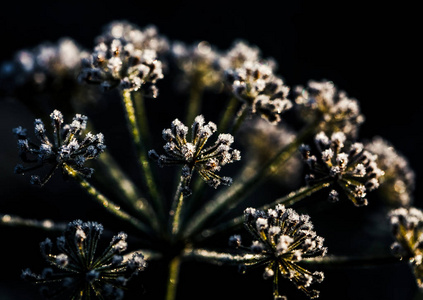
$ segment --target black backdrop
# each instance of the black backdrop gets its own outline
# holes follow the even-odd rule
[[[421,202],[420,171],[423,167],[420,155],[423,145],[420,121],[423,110],[418,86],[421,76],[419,68],[421,48],[418,44],[420,37],[416,6],[398,2],[377,4],[369,1],[257,1],[251,2],[209,1],[189,1],[175,0],[170,3],[158,1],[77,1],[10,2],[0,10],[1,39],[0,61],[11,59],[16,50],[33,47],[44,41],[55,41],[64,36],[71,37],[88,50],[92,48],[94,37],[100,33],[104,25],[113,20],[127,20],[143,27],[149,24],[155,24],[161,33],[170,39],[190,42],[206,40],[220,49],[228,49],[235,39],[242,38],[261,48],[264,57],[273,57],[279,64],[278,72],[289,86],[304,84],[310,79],[329,79],[352,97],[358,99],[366,121],[361,130],[361,137],[366,138],[379,135],[387,139],[408,158],[417,175],[415,198],[417,207]],[[21,112],[21,108],[12,103],[1,103],[0,136],[3,142],[1,149],[0,213],[20,213],[24,204],[23,216],[43,218],[50,213],[61,215],[62,211],[52,206],[45,194],[38,196],[39,191],[28,186],[28,181],[10,175],[17,160],[11,128],[16,127],[16,118],[33,117]],[[407,269],[391,269],[387,267],[377,272],[366,272],[355,269],[329,273],[335,284],[322,285],[322,299],[411,299],[415,286],[409,283],[410,277]],[[0,299],[13,299],[34,298],[38,295],[32,290],[25,292],[27,285],[20,282],[17,270],[33,265],[32,257],[38,258],[38,242],[44,239],[44,235],[35,231],[33,235],[22,230],[7,231],[0,227],[3,236],[2,247],[5,253],[1,257],[3,266],[0,279]],[[236,294],[224,291],[231,288],[231,280],[239,289],[238,280],[233,270],[225,270],[228,281],[213,281],[215,267],[204,266],[204,270],[208,275],[190,282],[182,282],[182,289],[196,291],[196,298],[211,299],[220,295],[223,299]],[[254,278],[249,278],[241,293],[245,297],[253,290],[263,288],[259,270]],[[59,180],[57,184],[47,187],[47,192],[56,197],[61,197],[61,186]],[[40,202],[22,200],[23,189],[29,194]],[[34,209],[41,207],[45,210],[34,216]],[[21,245],[19,251],[11,250],[16,243]],[[264,299],[271,287],[267,284],[267,291],[262,293]],[[191,271],[189,266],[183,276],[189,276]],[[67,191],[68,196],[73,197],[73,190]],[[219,286],[209,286],[207,280]],[[403,273],[390,274],[392,270]],[[68,209],[76,209],[70,203]],[[14,266],[9,267],[9,260]]]

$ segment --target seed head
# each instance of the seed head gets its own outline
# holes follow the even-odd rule
[[[417,208],[412,207],[408,208],[398,208],[391,211],[388,216],[390,220],[392,232],[396,240],[391,247],[393,254],[399,257],[408,259],[413,268],[417,283],[420,288],[423,288],[423,266],[422,262],[423,252],[423,212]]]
[[[254,239],[250,247],[245,249],[250,252],[263,255],[265,257],[258,263],[266,265],[263,276],[265,279],[273,277],[277,273],[290,280],[310,298],[318,298],[319,291],[309,289],[310,285],[317,282],[322,282],[323,278],[323,272],[312,272],[303,268],[298,265],[302,259],[320,257],[324,256],[327,252],[327,248],[323,246],[323,238],[317,236],[307,215],[299,215],[292,209],[287,209],[282,205],[277,205],[275,209],[269,209],[267,212],[251,208],[247,208],[244,212],[244,225]]]
[[[41,243],[41,252],[45,260],[52,268],[46,268],[39,276],[27,269],[22,272],[22,277],[32,282],[43,285],[42,290],[43,294],[48,297],[61,296],[65,298],[76,294],[85,300],[95,296],[100,296],[106,299],[123,299],[123,290],[129,279],[146,268],[146,262],[141,253],[124,256],[120,255],[126,250],[126,234],[120,233],[114,237],[109,245],[100,256],[96,254],[99,239],[104,227],[96,222],[84,222],[77,220],[69,223],[63,235],[57,239],[56,247],[59,254],[53,254],[53,244],[49,238]]]
[[[314,184],[320,182],[325,182],[329,183],[333,189],[329,195],[329,201],[339,201],[338,194],[344,194],[357,206],[367,205],[366,193],[379,187],[379,179],[384,173],[378,166],[376,162],[377,156],[364,149],[363,143],[348,143],[346,135],[342,132],[334,132],[330,139],[324,132],[320,132],[315,137],[315,143],[317,150],[320,154],[316,156],[311,154],[311,147],[304,145],[300,147],[300,151],[310,171],[306,178],[308,184]]]
[[[257,114],[271,123],[277,123],[281,120],[279,115],[292,107],[292,103],[287,97],[290,89],[283,83],[282,79],[274,75],[271,65],[261,62],[256,62],[247,61],[240,67],[236,69],[227,69],[225,75],[225,80],[235,96],[247,105],[253,114]]]
[[[157,89],[155,85],[158,80],[163,78],[162,62],[158,58],[158,51],[162,51],[165,46],[159,46],[159,40],[156,35],[149,28],[145,33],[129,23],[114,23],[109,26],[104,34],[97,38],[98,43],[90,57],[83,61],[83,68],[79,77],[80,80],[89,83],[100,84],[103,89],[108,90],[117,87],[124,90],[136,91],[142,88],[145,95],[153,97],[157,97]],[[153,42],[153,38],[157,43]]]
[[[299,86],[294,89],[296,107],[301,117],[307,122],[314,122],[317,120],[322,120],[319,125],[321,130],[328,132],[342,131],[347,135],[356,137],[359,127],[364,121],[364,116],[361,114],[358,101],[347,97],[346,93],[338,90],[332,82],[328,81],[309,81],[307,87]]]
[[[97,158],[105,149],[104,140],[104,136],[100,133],[95,135],[90,132],[86,134],[85,138],[80,138],[82,131],[86,130],[87,117],[77,113],[70,124],[64,124],[63,114],[59,111],[55,109],[50,115],[53,131],[53,141],[48,137],[46,128],[41,119],[34,120],[34,133],[40,145],[38,145],[32,142],[27,136],[26,129],[19,127],[12,130],[18,139],[18,143],[19,155],[23,162],[31,165],[26,168],[19,164],[15,169],[15,173],[22,174],[42,167],[48,165],[51,167],[50,171],[41,179],[39,175],[33,175],[30,181],[34,184],[44,185],[49,179],[57,168],[61,168],[65,163],[72,167],[84,177],[90,177],[94,170],[83,165],[88,160]]]
[[[149,157],[156,160],[160,166],[182,165],[183,169],[182,176],[186,178],[185,182],[188,184],[184,187],[189,190],[188,185],[194,169],[207,184],[215,188],[221,184],[228,185],[232,184],[232,179],[228,177],[221,177],[215,173],[220,171],[221,167],[229,163],[240,160],[240,152],[230,147],[234,140],[232,135],[228,134],[220,134],[217,139],[214,145],[205,149],[205,145],[210,137],[217,129],[216,125],[212,122],[205,124],[204,116],[200,115],[195,118],[191,128],[191,133],[192,137],[190,142],[187,141],[188,127],[177,119],[174,120],[170,129],[165,129],[162,134],[163,138],[167,143],[163,147],[166,153],[165,155],[158,155],[155,150],[149,150]]]
[[[376,163],[384,170],[384,174],[380,179],[380,187],[377,191],[383,195],[382,199],[387,200],[388,204],[395,207],[406,206],[411,205],[413,201],[412,195],[415,187],[415,174],[406,158],[402,155],[387,141],[380,137],[376,137],[371,141],[365,144],[365,148],[369,151],[377,156]]]

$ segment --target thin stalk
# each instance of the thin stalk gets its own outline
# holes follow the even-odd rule
[[[191,83],[189,98],[187,107],[187,111],[186,115],[185,124],[192,124],[192,123],[201,110],[202,98],[203,93],[204,89],[203,85],[201,84],[199,80],[194,80],[192,84]]]
[[[170,261],[169,266],[169,275],[167,285],[166,296],[165,300],[172,300],[176,299],[176,295],[177,287],[179,279],[180,266],[181,262],[181,258],[180,256],[176,256]]]
[[[131,92],[126,90],[122,92],[122,98],[125,110],[129,128],[136,150],[139,163],[141,167],[144,183],[158,212],[163,212],[163,202],[155,181],[153,175],[149,161],[143,138],[146,138],[148,132],[148,128],[146,128],[146,120],[147,120],[143,102],[142,101],[142,96],[137,93],[137,108],[138,110],[136,114]],[[141,123],[142,131],[140,127],[140,121]]]
[[[296,191],[294,191],[283,197],[277,199],[271,203],[257,208],[264,211],[270,208],[274,208],[276,205],[281,204],[285,205],[287,207],[291,206],[300,201],[308,197],[314,193],[324,188],[328,187],[328,183],[324,182],[309,186],[302,187]],[[238,228],[243,224],[245,216],[241,215],[223,223],[219,225],[203,231],[195,237],[195,240],[198,241],[212,236],[219,233]]]
[[[236,97],[232,97],[229,101],[228,105],[219,123],[217,128],[220,133],[225,133],[227,129],[228,130],[231,119],[234,117],[236,109],[238,105],[239,101]]]
[[[120,167],[110,154],[106,151],[100,155],[96,162],[98,164],[98,168],[102,175],[100,180],[108,186],[116,195],[137,212],[139,216],[147,219],[156,230],[159,230],[160,225],[159,224],[156,213],[146,198],[142,195],[133,182]]]
[[[102,194],[93,186],[88,182],[80,175],[70,166],[66,164],[63,164],[63,170],[71,177],[76,180],[83,189],[90,195],[92,199],[103,206],[107,211],[120,219],[124,220],[128,222],[140,231],[149,235],[152,235],[151,229],[145,224],[134,218],[125,212],[121,210],[119,206],[115,204]]]
[[[22,218],[18,216],[6,214],[0,214],[0,225],[10,226],[17,227],[26,227],[37,228],[48,231],[64,231],[67,225],[63,223],[56,223],[50,220],[46,219],[41,221],[32,219],[28,219]]]
[[[179,184],[176,190],[174,198],[172,203],[172,207],[169,213],[170,215],[170,232],[173,237],[174,237],[178,234],[180,227],[181,223],[181,219],[182,207],[184,202],[184,198],[183,187],[186,183],[186,178],[182,177],[181,175]]]
[[[319,258],[307,259],[301,260],[301,263],[310,264],[314,264],[322,265],[325,267],[337,267],[341,268],[346,267],[371,267],[375,266],[391,264],[409,262],[410,257],[405,257],[399,258],[392,255],[376,256],[364,256],[360,257],[356,256],[355,257],[343,256],[334,256],[333,255]]]
[[[314,133],[316,126],[317,125],[312,123],[299,133],[295,140],[282,149],[259,170],[251,176],[237,179],[233,185],[220,193],[210,201],[195,215],[191,219],[186,228],[184,237],[188,237],[199,230],[204,223],[214,216],[221,212],[223,208],[233,207],[240,203],[245,197],[261,183],[280,168],[282,164],[286,162],[306,139]]]
[[[266,255],[256,254],[252,254],[248,253],[244,254],[236,254],[223,252],[219,252],[206,249],[186,249],[183,254],[184,259],[191,259],[201,261],[218,265],[235,265],[244,264],[247,266],[254,265],[263,261],[267,259]]]
[[[230,128],[230,133],[233,135],[235,135],[238,131],[242,124],[245,120],[248,115],[249,111],[248,107],[245,103],[244,105],[242,105],[240,109],[236,115],[236,117],[234,121],[231,130]]]

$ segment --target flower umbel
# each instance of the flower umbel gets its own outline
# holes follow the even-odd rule
[[[311,149],[308,145],[303,145],[300,150],[311,172],[306,178],[308,184],[323,182],[331,183],[332,189],[329,195],[329,200],[334,201],[339,201],[339,192],[343,193],[357,206],[367,205],[366,192],[378,188],[379,184],[378,178],[383,175],[383,171],[378,168],[376,161],[376,156],[365,150],[363,144],[356,142],[346,146],[347,140],[346,135],[342,132],[336,132],[332,134],[330,139],[324,132],[320,132],[315,137],[315,144],[320,154],[318,157],[311,155]]]
[[[411,207],[409,208],[399,208],[391,211],[389,215],[392,231],[396,241],[391,247],[393,254],[399,257],[408,259],[414,270],[414,274],[416,278],[419,287],[423,289],[423,212],[417,208]]]
[[[257,263],[266,265],[263,275],[265,279],[273,277],[275,282],[274,291],[275,300],[280,296],[277,285],[279,273],[292,282],[310,298],[316,298],[320,295],[318,291],[309,289],[310,285],[314,283],[319,283],[323,281],[324,277],[323,272],[312,272],[298,265],[301,259],[321,257],[326,254],[327,248],[322,246],[324,239],[316,235],[312,224],[308,215],[300,215],[293,210],[282,205],[277,205],[275,209],[270,209],[266,212],[252,208],[247,208],[244,212],[244,225],[254,238],[252,244],[249,248],[243,247],[245,249],[256,254],[262,255],[263,259]],[[240,236],[235,236],[229,240],[233,245],[240,246]]]
[[[159,166],[183,165],[182,176],[186,185],[184,188],[189,193],[188,187],[194,168],[204,181],[209,185],[215,188],[221,184],[229,185],[232,183],[232,179],[228,177],[222,177],[216,174],[224,165],[240,160],[240,152],[230,147],[234,140],[232,135],[228,134],[219,134],[217,140],[214,145],[204,149],[204,147],[210,137],[217,129],[216,125],[212,122],[205,123],[204,116],[200,115],[195,118],[192,127],[192,138],[191,142],[187,142],[188,127],[177,119],[174,120],[170,129],[163,130],[163,139],[167,142],[164,147],[166,155],[160,155],[154,150],[149,150],[149,156],[158,162]]]
[[[39,146],[32,142],[27,136],[27,130],[19,126],[13,130],[18,139],[19,156],[24,163],[34,164],[26,168],[20,164],[15,167],[15,173],[20,174],[40,168],[47,164],[51,166],[50,171],[41,179],[39,175],[32,175],[30,183],[44,185],[50,178],[56,169],[62,167],[66,164],[70,165],[81,175],[85,177],[90,177],[94,170],[83,165],[87,160],[97,158],[105,149],[103,134],[99,133],[97,134],[87,133],[84,139],[80,140],[78,138],[86,128],[87,116],[76,114],[71,123],[63,125],[64,121],[62,113],[55,109],[50,115],[54,132],[54,138],[53,142],[48,138],[44,124],[41,119],[36,119],[34,123],[35,129],[35,135],[41,144]]]
[[[96,40],[100,41],[95,48],[91,56],[83,61],[83,68],[80,76],[80,80],[90,83],[99,84],[106,90],[118,87],[124,90],[136,91],[142,87],[145,94],[152,97],[157,97],[157,89],[155,85],[156,81],[163,78],[162,67],[162,63],[158,58],[158,54],[148,41],[147,36],[141,31],[135,27],[128,25],[121,27],[115,25],[107,29],[110,30]]]
[[[142,254],[137,252],[126,256],[121,256],[127,247],[126,239],[127,235],[122,232],[113,237],[109,245],[100,255],[96,255],[98,242],[104,226],[95,222],[84,222],[77,220],[68,224],[63,236],[59,237],[56,244],[59,254],[52,254],[53,242],[47,238],[41,245],[41,252],[45,260],[52,266],[43,270],[42,274],[38,275],[27,269],[22,272],[22,278],[44,286],[40,289],[47,298],[62,296],[75,297],[79,299],[89,299],[94,296],[109,299],[122,299],[124,287],[130,278],[146,268],[146,262]]]

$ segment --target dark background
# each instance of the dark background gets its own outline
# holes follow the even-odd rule
[[[332,80],[339,88],[358,100],[366,120],[360,132],[362,139],[379,135],[390,141],[409,161],[416,174],[415,205],[421,207],[421,180],[423,139],[421,135],[421,118],[423,110],[419,85],[421,81],[421,47],[418,43],[421,33],[418,27],[417,7],[406,2],[377,3],[366,1],[257,1],[253,2],[205,1],[122,1],[34,1],[27,3],[13,1],[0,11],[0,23],[2,43],[0,50],[0,60],[10,60],[18,49],[33,47],[45,41],[56,42],[60,37],[69,36],[87,49],[92,49],[94,38],[102,32],[102,27],[113,20],[127,20],[143,27],[149,24],[157,25],[160,33],[172,40],[179,40],[189,43],[205,39],[219,49],[228,49],[235,39],[244,39],[261,49],[263,57],[273,57],[279,64],[278,72],[289,86],[304,84],[311,79],[319,80],[324,79]],[[22,124],[30,128],[33,116],[16,103],[0,102],[0,138],[2,142],[0,153],[0,212],[18,214],[28,218],[65,217],[69,211],[79,211],[72,202],[56,203],[62,197],[83,199],[84,195],[76,186],[63,185],[59,176],[42,191],[29,185],[27,177],[23,178],[12,174],[14,165],[18,162],[15,142],[10,129]],[[414,299],[415,287],[409,268],[401,266],[384,266],[377,269],[347,269],[327,271],[324,283],[318,287],[322,292],[321,299]],[[252,299],[251,295],[259,291],[262,299],[270,299],[271,282],[263,283],[260,269],[242,277],[232,269],[225,269],[223,275],[216,275],[219,268],[206,265],[199,267],[188,264],[181,274],[181,299],[185,299],[191,290],[196,294],[195,298],[209,299],[230,297]],[[20,270],[26,267],[38,268],[38,244],[47,235],[34,230],[0,228],[2,233],[1,254],[0,299],[38,299],[37,291],[19,280]],[[334,210],[323,220],[340,231],[345,230],[343,247],[327,238],[330,247],[353,251],[354,247],[348,248],[349,230],[363,222],[360,213],[353,212],[348,215],[341,215]],[[151,296],[151,280],[148,273],[145,279],[146,297]],[[290,291],[290,285],[286,284],[291,299],[303,299],[300,292]],[[80,213],[89,215],[96,208],[88,203]],[[360,241],[360,232],[355,236],[351,236],[351,241]],[[363,232],[363,246],[369,237]],[[348,205],[344,213],[354,208]]]

